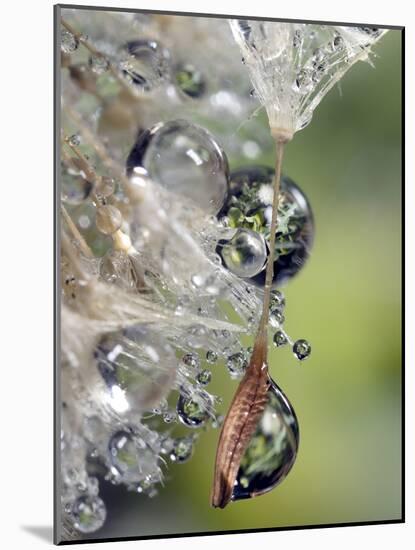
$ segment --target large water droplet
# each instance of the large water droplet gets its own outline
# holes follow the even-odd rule
[[[202,127],[190,123],[185,120],[175,120],[165,123],[161,123],[140,134],[127,160],[127,171],[130,176],[136,167],[144,167],[152,178],[169,191],[185,197],[191,200],[201,208],[213,214],[217,213],[224,203],[228,187],[228,163],[225,153],[210,133]]]
[[[232,500],[246,499],[266,493],[282,482],[292,468],[297,454],[299,442],[299,428],[295,413],[290,403],[279,387],[272,380],[268,395],[268,402],[254,434],[242,459],[233,491]]]
[[[278,212],[278,222],[276,235],[273,284],[278,285],[282,284],[295,275],[303,266],[308,258],[314,237],[314,225],[313,216],[310,205],[303,191],[288,177],[284,176],[281,180],[281,185]],[[219,219],[227,218],[230,227],[249,229],[264,236],[267,246],[267,251],[269,246],[272,205],[274,170],[261,166],[249,166],[231,173],[230,178],[230,187],[225,204],[218,215]],[[249,278],[250,282],[262,287],[265,282],[265,268],[255,275]]]
[[[120,413],[124,413],[128,410],[143,411],[149,410],[160,402],[160,401],[169,391],[176,375],[177,361],[170,345],[158,334],[143,326],[137,325],[121,332],[106,335],[101,341],[96,351],[97,366],[110,391],[109,402],[113,409]]]

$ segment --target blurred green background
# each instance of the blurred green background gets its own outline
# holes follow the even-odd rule
[[[341,82],[341,90],[334,88],[318,108],[310,125],[296,136],[286,149],[284,172],[300,185],[309,197],[315,214],[316,236],[313,252],[305,269],[285,289],[287,301],[286,330],[295,338],[306,337],[314,349],[309,360],[299,366],[288,349],[271,350],[270,373],[288,396],[298,415],[301,438],[298,459],[290,475],[276,490],[259,498],[232,504],[223,510],[211,509],[209,501],[218,430],[202,433],[191,462],[170,466],[165,487],[154,500],[127,492],[122,488],[107,486],[103,488],[103,497],[108,505],[108,520],[96,538],[248,529],[400,519],[401,513],[401,136],[401,31],[388,32],[376,47],[375,70],[365,63],[356,64]],[[221,363],[214,368],[210,392],[223,396],[222,410],[224,414],[237,386]],[[259,159],[272,166],[273,157]]]

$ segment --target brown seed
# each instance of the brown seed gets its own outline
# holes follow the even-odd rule
[[[268,373],[267,358],[267,342],[266,335],[260,335],[256,340],[250,362],[244,377],[240,383],[223,424],[217,450],[212,494],[211,499],[212,506],[223,508],[228,504],[231,499],[241,460],[247,448],[265,408],[267,401],[267,393],[270,385]]]

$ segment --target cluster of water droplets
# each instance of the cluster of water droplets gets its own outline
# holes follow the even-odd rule
[[[62,521],[67,539],[96,531],[104,524],[107,509],[99,496],[99,484],[106,480],[152,498],[159,492],[168,463],[185,464],[192,456],[195,443],[203,430],[222,426],[221,399],[209,389],[218,369],[226,369],[232,379],[240,379],[246,370],[253,348],[241,344],[241,334],[255,335],[261,311],[265,270],[269,255],[273,170],[250,164],[262,150],[261,125],[247,138],[233,132],[259,102],[249,94],[251,86],[228,27],[224,20],[128,15],[121,20],[103,12],[96,22],[93,11],[83,11],[81,19],[72,9],[66,14],[75,29],[87,29],[90,38],[61,27],[63,117],[68,158],[62,157],[61,198],[71,220],[92,250],[93,259],[79,248],[79,263],[96,285],[92,304],[68,257],[62,257],[63,304],[62,341],[64,361],[62,367]],[[260,61],[263,76],[276,66],[282,68],[272,74],[274,100],[279,102],[277,111],[296,118],[293,129],[304,124],[309,115],[313,90],[338,66],[365,51],[378,36],[373,30],[318,28],[310,25],[233,22],[235,35],[242,34],[247,66]],[[295,276],[308,259],[314,236],[313,214],[305,192],[288,177],[282,178],[277,227],[274,288],[270,305],[270,324],[275,347],[289,346],[299,362],[311,355],[310,343],[302,339],[294,341],[285,330],[285,297],[276,287]],[[240,467],[234,498],[246,498],[268,490],[284,478],[296,458],[298,431],[294,413],[281,390],[273,384],[266,409]],[[243,167],[230,171],[228,158],[243,160]],[[272,92],[257,85],[257,96],[262,100]],[[77,121],[64,108],[81,113]]]

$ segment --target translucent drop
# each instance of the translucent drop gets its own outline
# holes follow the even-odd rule
[[[123,251],[110,249],[101,259],[99,265],[99,275],[105,282],[116,285],[126,290],[132,290],[135,286],[135,281],[133,276],[132,265],[129,256]]]
[[[196,380],[202,385],[206,385],[210,383],[212,375],[211,371],[207,370],[209,369],[204,369],[197,375]]]
[[[202,96],[206,89],[206,82],[201,72],[196,69],[193,65],[187,64],[177,66],[175,76],[176,83],[181,92],[192,98],[198,98]]]
[[[96,181],[95,188],[95,192],[98,198],[102,200],[102,199],[106,199],[114,193],[115,189],[115,181],[112,177],[108,176],[102,176]]]
[[[174,440],[173,447],[171,451],[170,458],[173,462],[182,463],[187,462],[191,457],[193,453],[193,437],[182,437]]]
[[[205,392],[201,393],[195,393],[192,397],[187,397],[183,395],[180,395],[177,405],[177,411],[180,421],[187,426],[195,428],[204,424],[209,417],[209,408],[211,407],[212,401],[210,395]]]
[[[210,213],[216,214],[223,204],[227,193],[228,185],[228,163],[225,153],[210,133],[202,127],[183,120],[176,120],[165,123],[161,123],[140,134],[127,160],[127,171],[130,176],[136,167],[144,167],[152,178],[169,191],[188,198],[201,208]]]
[[[177,370],[177,361],[173,350],[169,344],[157,333],[144,326],[138,325],[120,332],[107,335],[102,339],[95,353],[98,368],[108,387],[109,391],[108,402],[116,412],[123,413],[130,409],[138,411],[150,410],[155,406],[168,394],[175,379]]]
[[[120,229],[123,219],[120,211],[115,206],[111,205],[104,205],[98,207],[96,211],[96,226],[98,230],[102,233],[106,235],[110,235],[114,233]]]
[[[241,352],[238,352],[228,357],[226,365],[230,374],[233,378],[238,378],[242,376],[247,368],[248,362],[245,354]]]
[[[212,350],[208,350],[206,354],[206,359],[208,363],[213,364],[217,362],[218,356],[216,352]]]
[[[278,331],[274,334],[273,341],[275,345],[275,346],[279,347],[287,344],[288,342],[286,335],[281,331]]]
[[[135,40],[127,43],[126,50],[128,57],[121,62],[120,66],[126,78],[135,86],[139,89],[147,92],[161,85],[168,77],[170,70],[170,53],[159,43],[152,40]]]
[[[168,424],[176,422],[177,418],[177,416],[175,412],[173,411],[169,411],[163,414],[163,421]]]
[[[200,361],[199,356],[195,353],[187,353],[189,354],[185,354],[182,358],[182,362],[187,366],[197,370],[200,366]]]
[[[279,387],[272,380],[268,395],[268,402],[254,434],[241,461],[233,493],[232,500],[239,500],[258,496],[271,490],[283,481],[293,466],[297,454],[299,442],[299,428],[295,413],[290,403]]]
[[[278,309],[282,310],[285,306],[285,298],[282,292],[276,289],[275,289],[271,291],[270,302],[270,308],[271,310]]]
[[[275,249],[274,272],[273,285],[281,285],[298,273],[305,263],[309,255],[314,238],[314,221],[311,207],[303,191],[288,177],[283,176],[281,180]],[[249,277],[249,282],[261,287],[265,284],[265,269],[268,256],[272,210],[272,200],[274,171],[267,167],[253,166],[243,168],[231,173],[230,178],[229,190],[225,204],[218,215],[219,219],[226,217],[231,220],[230,225],[236,228],[248,229],[263,236],[267,245],[267,255],[264,268],[255,275]],[[237,215],[232,215],[237,208]]]
[[[77,50],[77,49],[79,45],[79,41],[77,37],[75,36],[70,32],[65,29],[61,29],[61,50],[65,53],[72,53]]]
[[[80,145],[81,143],[81,138],[79,134],[72,134],[68,139],[69,144],[72,146],[76,147]]]
[[[76,499],[72,507],[72,515],[74,523],[74,527],[81,533],[89,533],[97,531],[98,529],[102,527],[105,521],[107,512],[104,502],[98,496],[93,496],[83,495]]]
[[[111,437],[108,447],[111,464],[123,482],[130,482],[140,480],[153,473],[157,468],[157,459],[155,455],[142,439],[134,437],[131,433],[123,430],[117,432]]]
[[[277,324],[278,322],[278,325],[282,325],[285,321],[285,317],[281,310],[279,308],[275,308],[271,310],[270,315]]]
[[[266,263],[267,255],[267,250],[264,237],[260,233],[252,231],[248,229],[238,229],[232,239],[221,246],[220,252],[223,260],[227,268],[233,273],[242,278],[250,278],[262,271]]]
[[[297,359],[301,361],[309,357],[311,353],[311,346],[308,341],[304,340],[305,339],[300,339],[295,342],[293,346],[293,352]]]
[[[88,63],[90,68],[95,74],[100,75],[104,73],[109,69],[110,65],[109,61],[105,56],[101,55],[94,55],[89,57]]]

